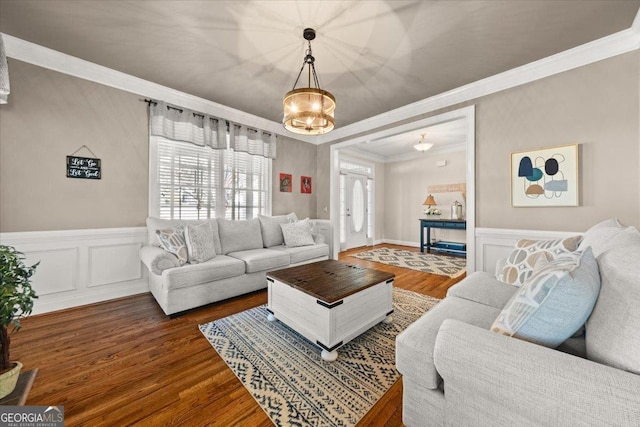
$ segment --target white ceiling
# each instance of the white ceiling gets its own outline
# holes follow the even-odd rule
[[[235,1],[59,0],[0,0],[0,32],[276,122],[282,119],[281,99],[292,87],[302,62],[306,42],[301,38],[304,27],[316,28],[318,35],[312,45],[321,86],[337,98],[336,129],[572,48],[631,27],[640,6],[640,0],[568,0],[330,1],[276,1],[254,0]],[[398,147],[387,140],[363,144],[376,155],[387,158],[399,155]],[[435,142],[434,150],[445,141],[444,128],[426,129],[427,139]],[[411,151],[421,131],[395,137]],[[449,138],[455,143],[460,136],[452,133]],[[394,153],[387,152],[392,144]]]
[[[369,140],[357,145],[342,149],[341,152],[354,156],[384,163],[401,161],[424,157],[428,155],[457,151],[464,151],[466,147],[466,125],[464,120],[454,120],[426,127],[413,131],[399,134],[375,140]],[[413,148],[420,141],[423,134],[425,142],[432,143],[433,147],[426,152],[419,152]]]

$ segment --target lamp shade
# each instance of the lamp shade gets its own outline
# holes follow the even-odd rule
[[[286,94],[283,101],[284,113],[283,123],[285,128],[290,131],[298,134],[317,135],[326,133],[332,130],[335,125],[334,114],[336,105],[335,100],[332,94],[324,90],[315,88],[299,88],[291,91]]]
[[[437,205],[437,204],[434,198],[431,194],[429,194],[423,204],[424,205],[429,206],[433,206]]]

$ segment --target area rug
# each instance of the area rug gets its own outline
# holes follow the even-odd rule
[[[354,426],[400,377],[395,367],[395,337],[406,327],[439,302],[438,299],[404,290],[393,289],[393,322],[389,324],[380,323],[338,349],[339,356],[335,362],[326,362],[320,358],[320,349],[280,321],[270,322],[266,320],[268,314],[264,305],[218,320],[200,325],[199,329],[273,422],[276,426]]]
[[[357,253],[351,256],[361,259],[419,271],[434,274],[447,276],[451,278],[455,278],[460,276],[466,272],[466,259],[463,257],[459,257],[436,254],[430,254],[390,248],[379,248],[371,250]]]

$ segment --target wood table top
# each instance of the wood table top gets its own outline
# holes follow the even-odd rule
[[[394,274],[356,266],[333,260],[327,260],[268,272],[267,277],[285,283],[326,303],[333,303],[362,290],[380,283],[395,279]]]

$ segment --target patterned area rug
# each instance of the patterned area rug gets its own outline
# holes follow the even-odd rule
[[[465,273],[466,269],[466,259],[462,257],[458,257],[435,254],[430,254],[390,248],[379,248],[368,251],[358,253],[351,256],[361,259],[411,269],[428,273],[447,276],[451,278],[456,278]]]
[[[199,326],[200,330],[274,423],[278,426],[354,426],[398,379],[400,375],[395,368],[395,337],[410,324],[438,303],[438,299],[404,290],[394,289],[393,294],[394,313],[392,324],[379,323],[358,337],[338,349],[339,356],[335,362],[325,362],[320,357],[320,349],[280,321],[270,322],[266,320],[267,315],[266,306],[261,306]]]

